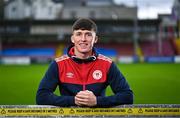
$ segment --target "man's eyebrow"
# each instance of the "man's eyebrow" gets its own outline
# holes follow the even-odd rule
[[[93,33],[90,31],[76,31],[74,32],[86,33]]]

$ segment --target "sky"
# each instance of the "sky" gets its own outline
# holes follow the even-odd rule
[[[170,14],[171,12],[172,7],[174,2],[174,0],[114,0],[115,3],[119,4],[123,4],[129,6],[134,6],[137,2],[138,8],[138,18],[141,19],[153,19],[157,18],[159,13]]]

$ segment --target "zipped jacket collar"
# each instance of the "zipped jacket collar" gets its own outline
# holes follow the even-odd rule
[[[98,53],[97,53],[95,48],[93,46],[93,55],[89,57],[86,59],[81,59],[77,57],[74,53],[74,45],[73,45],[69,46],[69,47],[67,51],[67,55],[74,61],[78,63],[86,63],[94,61],[97,59]]]

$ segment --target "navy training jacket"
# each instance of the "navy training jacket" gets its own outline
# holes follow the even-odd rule
[[[94,55],[90,57],[87,59],[80,59],[75,56],[74,55],[74,49],[71,45],[68,50],[68,54],[55,59],[56,60],[52,61],[45,75],[41,81],[36,95],[36,101],[38,105],[52,105],[65,107],[72,106],[76,106],[74,99],[75,95],[80,91],[85,90],[89,90],[93,92],[97,97],[97,103],[96,107],[110,107],[118,105],[129,104],[133,104],[133,93],[128,84],[125,78],[111,59],[107,57],[97,53],[95,48],[93,48]],[[114,95],[110,96],[105,96],[105,89],[109,84],[111,88],[114,93]],[[61,96],[58,96],[53,93],[58,85],[60,90]]]

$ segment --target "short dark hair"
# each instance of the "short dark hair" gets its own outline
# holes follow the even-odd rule
[[[94,21],[90,20],[92,19],[85,18],[81,18],[76,21],[75,22],[72,27],[72,31],[81,29],[82,30],[92,30],[96,32],[97,34],[97,26]]]

